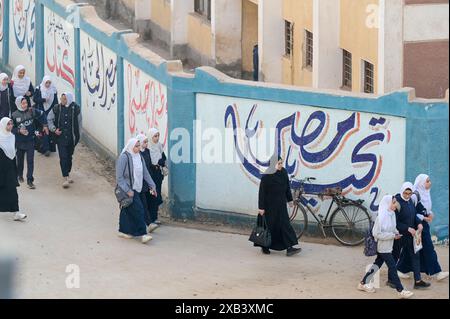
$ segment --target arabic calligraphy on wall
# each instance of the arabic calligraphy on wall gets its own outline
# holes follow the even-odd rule
[[[74,36],[74,30],[72,26],[63,19],[50,10],[45,9],[44,15],[45,27],[45,73],[52,75],[57,79],[56,86],[60,92],[67,91],[73,92],[75,87]]]
[[[305,186],[305,191],[315,193],[329,187],[341,187],[347,197],[365,200],[365,206],[375,212],[380,197],[387,193],[396,193],[404,180],[405,164],[405,140],[406,124],[403,118],[364,113],[262,101],[205,95],[201,95],[197,102],[198,108],[197,117],[220,126],[223,130],[232,129],[232,145],[225,145],[225,149],[232,147],[234,152],[239,160],[237,164],[225,165],[219,176],[211,176],[212,172],[209,168],[199,168],[201,175],[203,170],[206,178],[215,180],[232,179],[236,189],[246,194],[242,196],[243,213],[256,210],[256,195],[262,174],[268,167],[273,148],[278,144],[277,153],[284,159],[285,167],[289,175],[294,175],[298,178],[315,177],[315,182]],[[215,203],[209,202],[202,195],[202,203],[205,208],[241,212],[238,204],[234,207],[214,207]],[[323,203],[315,197],[311,197],[308,203],[314,210],[320,210]],[[256,146],[267,144],[268,139],[271,144],[263,157]],[[228,194],[238,198],[242,194]],[[244,199],[253,202],[246,205]],[[266,135],[266,129],[273,130]]]
[[[161,142],[165,147],[167,144],[168,133],[167,116],[167,87],[162,84],[132,65],[128,62],[124,60],[125,105],[125,127],[128,127],[125,138],[127,139],[140,133],[147,133],[148,129],[153,127],[158,129],[161,133]]]
[[[35,37],[35,0],[14,0],[12,6],[13,13],[12,17],[14,34],[17,46],[19,50],[25,50],[29,53],[28,56],[31,61],[34,57]]]
[[[83,87],[87,90],[89,97],[89,106],[93,108],[100,108],[108,111],[115,107],[117,102],[117,80],[117,56],[95,40],[83,33],[82,32],[81,37],[82,48],[81,49],[81,67]]]

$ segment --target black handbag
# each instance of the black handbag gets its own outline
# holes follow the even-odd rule
[[[115,188],[115,195],[118,202],[120,206],[120,210],[128,207],[133,204],[133,197],[129,197],[127,193],[117,184]],[[128,155],[125,151],[126,157],[127,155],[128,163],[127,163],[130,179],[130,185],[133,185],[133,181],[131,171],[130,164],[130,160]],[[124,171],[125,173],[125,168]]]
[[[257,246],[268,248],[271,246],[271,234],[269,228],[268,228],[265,216],[258,216],[257,221],[257,223],[250,236],[248,240],[252,242]]]

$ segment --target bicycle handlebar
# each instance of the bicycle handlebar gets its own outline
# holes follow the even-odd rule
[[[306,182],[311,183],[309,182],[314,181],[317,179],[314,177],[308,177],[304,179],[298,180],[300,179],[295,178],[295,175],[291,175],[291,180],[301,183],[305,183]]]

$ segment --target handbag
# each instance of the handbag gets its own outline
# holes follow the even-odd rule
[[[365,247],[364,248],[364,255],[368,257],[376,256],[377,254],[377,243],[372,233],[372,231],[374,224],[375,223],[371,222],[370,221],[369,228],[366,232],[364,242]]]
[[[257,221],[257,223],[251,234],[248,240],[252,242],[257,246],[269,248],[271,245],[272,240],[271,239],[271,234],[269,228],[268,228],[265,216],[258,216]]]
[[[115,191],[115,195],[118,202],[120,206],[120,210],[128,207],[133,203],[133,197],[129,197],[127,193],[117,184],[116,183]],[[127,163],[130,179],[131,186],[133,183],[131,172],[130,163],[129,157],[127,153],[125,152],[128,161],[127,162]],[[125,170],[124,168],[124,172],[125,174]]]

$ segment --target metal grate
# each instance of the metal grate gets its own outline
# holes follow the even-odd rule
[[[350,89],[351,91],[352,87],[352,55],[349,51],[343,50],[343,77],[342,84],[343,88]]]
[[[374,93],[374,66],[372,63],[365,61],[364,62],[364,92],[367,93]]]
[[[305,30],[305,66],[308,67],[312,67],[313,65],[313,33],[307,30]]]
[[[293,48],[293,25],[291,22],[287,21],[285,21],[285,54],[287,57],[291,57],[292,56]]]
[[[210,22],[211,18],[211,0],[194,0],[194,11],[199,14],[206,17]]]

